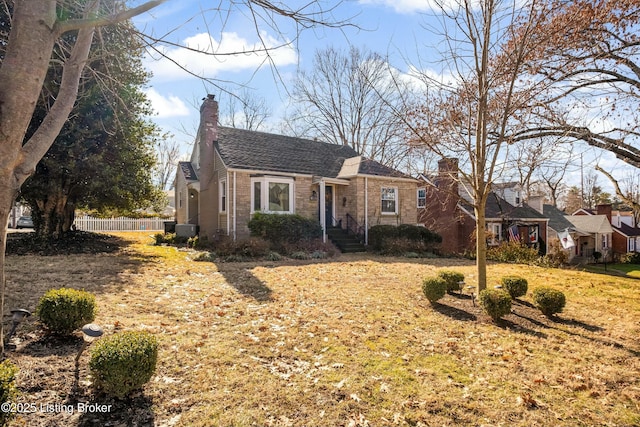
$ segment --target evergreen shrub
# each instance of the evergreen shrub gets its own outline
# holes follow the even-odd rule
[[[95,319],[96,309],[96,303],[95,296],[87,291],[68,288],[48,290],[41,298],[36,309],[36,314],[40,320],[50,332],[60,335],[68,335],[85,324],[90,323]]]
[[[129,331],[112,335],[97,341],[92,348],[89,367],[93,377],[93,385],[106,394],[121,399],[138,390],[150,380],[155,371],[158,355],[158,341],[152,334],[142,331]]]
[[[507,292],[508,292],[512,299],[515,299],[520,297],[526,295],[528,288],[528,281],[522,277],[516,276],[504,276],[501,280],[501,284]]]
[[[547,287],[538,287],[533,292],[533,297],[534,303],[541,311],[545,315],[550,317],[557,313],[562,312],[566,303],[566,297],[561,291]]]
[[[485,289],[480,292],[478,298],[480,305],[483,309],[494,321],[498,321],[502,317],[510,313],[511,311],[511,298],[508,292],[498,289]]]
[[[447,288],[447,284],[442,278],[438,277],[431,277],[423,280],[422,289],[425,296],[430,302],[432,305],[445,295]]]

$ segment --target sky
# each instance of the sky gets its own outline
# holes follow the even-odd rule
[[[347,50],[350,43],[358,47],[363,47],[386,56],[400,69],[407,69],[406,58],[413,58],[421,47],[425,31],[422,26],[425,1],[415,2],[408,0],[387,4],[387,0],[350,1],[339,4],[332,12],[334,21],[342,21],[351,18],[352,25],[339,28],[316,28],[304,30],[297,40],[290,21],[279,19],[277,29],[264,25],[257,32],[245,9],[238,9],[228,14],[206,9],[213,3],[199,0],[172,0],[135,19],[134,24],[144,32],[201,50],[223,53],[247,51],[260,46],[260,37],[267,46],[279,46],[283,41],[291,43],[270,52],[274,68],[263,54],[242,54],[217,58],[172,47],[159,47],[165,54],[197,75],[217,80],[219,85],[236,94],[247,92],[258,98],[265,98],[271,107],[273,124],[281,118],[287,103],[288,88],[299,67],[308,70],[316,50],[331,46]],[[145,65],[153,74],[147,93],[157,114],[153,119],[156,123],[186,145],[191,142],[198,123],[198,109],[202,99],[208,93],[217,94],[223,111],[227,95],[210,83],[188,73],[169,61],[160,59],[158,54],[151,54],[145,60]]]
[[[392,66],[407,74],[413,67],[438,75],[436,47],[442,42],[427,26],[438,26],[428,0],[347,0],[342,3],[320,0],[320,4],[331,9],[332,20],[337,21],[349,20],[352,25],[339,28],[307,28],[298,36],[290,20],[276,17],[274,22],[268,17],[256,27],[246,6],[230,10],[229,2],[213,2],[205,0],[170,0],[152,11],[134,19],[134,24],[147,35],[191,47],[192,51],[171,46],[156,44],[156,48],[172,60],[162,59],[161,55],[152,53],[145,58],[144,64],[153,75],[146,92],[156,113],[151,119],[165,132],[170,132],[180,144],[183,156],[189,157],[199,119],[198,110],[203,98],[209,93],[216,94],[223,112],[229,96],[214,85],[211,81],[236,94],[247,92],[258,98],[264,98],[270,106],[272,117],[266,127],[270,130],[276,128],[286,109],[288,97],[288,89],[298,69],[309,70],[316,50],[331,46],[347,51],[349,44],[387,56]],[[597,161],[602,167],[619,170],[625,166],[610,154],[582,147],[574,155],[582,153],[585,166]],[[250,51],[263,43],[270,47],[282,46],[270,52],[271,63],[263,53],[229,55],[235,52]],[[579,185],[581,173],[577,168],[570,171],[567,178],[571,185]],[[610,191],[607,179],[599,176],[598,183]],[[216,57],[194,51],[216,52]],[[191,74],[178,67],[175,62],[190,70]],[[291,7],[297,2],[287,1],[287,5]]]

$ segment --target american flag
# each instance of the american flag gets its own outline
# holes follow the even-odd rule
[[[512,225],[514,226],[509,227],[508,232],[510,242],[511,241],[519,242],[520,241],[520,237],[518,227],[517,225]]]

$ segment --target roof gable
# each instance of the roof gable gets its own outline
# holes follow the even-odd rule
[[[606,215],[571,215],[565,217],[580,231],[591,233],[607,234],[613,232],[613,228],[610,224]]]
[[[564,212],[560,210],[556,207],[552,205],[544,204],[543,207],[543,213],[549,220],[549,227],[557,232],[573,227],[573,225],[566,217]]]

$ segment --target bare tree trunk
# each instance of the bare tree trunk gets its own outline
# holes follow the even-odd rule
[[[16,1],[10,35],[5,57],[0,66],[0,217],[3,241],[0,256],[0,268],[2,272],[0,319],[4,318],[4,272],[8,213],[12,206],[18,190],[50,147],[68,117],[76,99],[82,71],[87,59],[93,36],[93,26],[79,30],[76,42],[65,65],[58,95],[48,114],[32,137],[23,145],[24,138],[42,88],[55,42],[61,34],[56,25],[56,0]],[[4,353],[3,331],[0,331],[0,350]]]
[[[5,265],[6,246],[7,230],[9,215],[13,201],[8,206],[5,204],[0,204],[0,284],[0,317],[0,343],[1,354],[4,354],[4,329],[1,322],[4,317],[5,292],[6,288]],[[0,199],[8,198],[12,200],[14,196],[10,193],[8,193],[8,186],[6,185],[0,184]],[[0,179],[0,183],[5,182],[4,180]]]
[[[476,273],[478,277],[477,293],[487,288],[487,253],[486,230],[486,195],[479,197],[475,208],[476,224]]]

